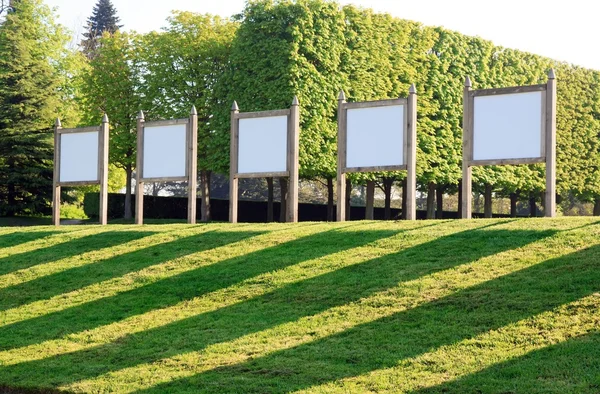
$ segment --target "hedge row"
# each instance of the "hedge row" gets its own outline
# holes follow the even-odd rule
[[[144,196],[144,217],[148,219],[187,219],[187,197],[164,197]],[[239,201],[239,208],[238,221],[243,222],[251,222],[255,223],[266,222],[268,206],[267,202],[255,201]],[[299,221],[327,221],[327,206],[319,204],[299,203]],[[124,211],[125,194],[110,193],[108,199],[108,215],[109,219],[121,218]],[[215,221],[229,221],[229,201],[221,199],[211,199],[211,218]],[[94,218],[98,217],[99,205],[99,193],[86,193],[84,200],[84,210],[87,216]],[[350,220],[365,220],[365,207],[352,206],[350,212]],[[384,220],[384,208],[374,208],[374,216],[376,220]],[[445,211],[443,217],[447,219],[454,219],[458,218],[457,212]],[[401,209],[391,209],[392,218],[396,219],[400,218]],[[275,217],[279,216],[280,202],[274,202]],[[426,211],[418,210],[417,219],[426,219]],[[201,200],[197,199],[198,220],[200,213]],[[494,215],[494,217],[509,217],[509,215]],[[473,217],[481,217],[484,215],[475,213]],[[135,212],[135,199],[132,199],[133,207]]]

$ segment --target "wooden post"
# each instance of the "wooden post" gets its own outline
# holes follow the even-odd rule
[[[556,217],[556,106],[557,88],[555,70],[551,69],[548,74],[548,78],[546,94],[546,122],[545,138],[546,160],[546,181],[545,204],[545,217]]]
[[[297,96],[294,96],[288,121],[288,149],[287,166],[289,173],[289,180],[287,198],[287,222],[295,223],[298,222],[298,205],[299,183],[299,132],[300,112],[299,102]]]
[[[99,219],[100,225],[107,225],[108,209],[108,177],[109,155],[109,121],[108,116],[104,114],[100,130],[99,143],[99,169],[100,191],[100,196]]]
[[[417,130],[417,93],[415,85],[413,83],[409,90],[408,100],[407,139],[407,156],[406,160],[407,166],[406,199],[406,220],[416,220],[416,163],[417,141],[416,128]]]
[[[344,91],[342,90],[339,95],[338,102],[338,153],[337,176],[337,212],[336,221],[346,221],[346,207],[345,190],[346,176],[345,172],[346,162],[346,137],[347,133],[346,112],[344,105],[346,102],[346,97]]]
[[[239,108],[237,102],[234,101],[231,111],[231,124],[230,147],[230,182],[229,205],[229,219],[230,223],[237,223],[238,217],[238,180],[236,176],[238,169],[238,154],[239,120],[237,116],[239,113]]]
[[[197,208],[197,154],[198,136],[197,137],[198,115],[194,105],[191,110],[188,127],[188,175],[188,224],[196,224]]]
[[[137,118],[137,143],[136,166],[136,188],[135,199],[136,203],[135,214],[135,224],[139,225],[143,224],[144,184],[142,181],[143,173],[143,154],[144,140],[143,142],[144,134],[144,123],[145,121],[143,111],[140,111]]]
[[[61,121],[57,118],[55,123],[54,134],[54,157],[53,180],[53,189],[52,218],[52,222],[54,226],[60,226],[60,206],[61,200],[60,195],[61,191],[60,180],[60,134],[59,132],[62,128]]]
[[[462,175],[462,187],[461,216],[462,219],[470,219],[472,216],[472,170],[470,164],[473,155],[472,126],[471,120],[473,115],[469,95],[472,86],[473,85],[468,75],[465,80],[465,84],[463,94],[463,152]]]
[[[375,181],[371,180],[369,180],[368,182],[367,180],[366,199],[366,206],[365,219],[368,220],[374,220],[374,201],[375,185]]]

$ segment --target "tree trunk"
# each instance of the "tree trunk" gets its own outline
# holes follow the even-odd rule
[[[427,205],[427,219],[434,219],[435,215],[435,201],[436,185],[433,181],[428,184]]]
[[[407,215],[407,206],[408,182],[407,178],[405,178],[402,183],[402,214],[401,218],[406,221]]]
[[[131,165],[127,165],[125,170],[126,172],[126,191],[125,198],[124,215],[124,219],[132,219],[132,191],[131,193],[132,187],[132,176],[133,170]]]
[[[485,185],[484,200],[484,217],[487,218],[492,218],[492,193],[493,189],[492,185],[488,184]]]
[[[600,198],[596,198],[594,202],[594,206],[593,213],[594,216],[600,216]]]
[[[287,201],[288,187],[288,178],[284,177],[279,178],[279,179],[281,195],[280,212],[280,222],[286,222]]]
[[[531,197],[529,200],[530,215],[531,217],[535,217],[537,216],[537,212],[536,199],[535,197]]]
[[[385,202],[384,219],[387,220],[391,220],[391,194],[393,183],[393,178],[383,178],[383,182],[385,198]]]
[[[200,181],[201,193],[201,221],[206,222],[210,221],[210,208],[211,210],[210,201],[210,195],[211,175],[211,171],[203,170],[200,172],[201,177]]]
[[[273,222],[274,218],[274,209],[273,205],[274,195],[274,185],[273,178],[271,177],[267,177],[266,179],[268,187],[268,194],[267,215],[267,222]]]
[[[511,193],[510,196],[510,214],[513,218],[517,217],[517,207],[518,197],[519,197],[518,193]]]
[[[334,191],[333,178],[327,178],[328,203],[327,206],[327,221],[331,222],[335,220],[334,213],[335,212],[334,207]]]
[[[352,184],[350,180],[348,178],[346,181],[345,200],[346,198],[346,220],[351,220],[351,204],[350,206],[351,200]]]
[[[366,202],[366,206],[365,219],[368,220],[373,220],[374,218],[374,199],[375,185],[375,181],[367,181]]]
[[[442,185],[438,185],[436,189],[436,219],[443,219],[443,198],[444,192],[446,187]]]
[[[462,203],[463,199],[462,184],[462,180],[460,180],[458,184],[458,199],[457,216],[459,219],[462,218]]]

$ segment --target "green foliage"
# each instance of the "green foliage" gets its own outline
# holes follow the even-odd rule
[[[141,88],[145,97],[146,109],[145,113],[148,119],[187,118],[193,105],[198,109],[198,170],[220,170],[225,172],[228,161],[227,152],[222,150],[215,140],[215,128],[212,121],[213,113],[219,105],[229,106],[216,93],[216,85],[220,76],[228,70],[231,47],[237,24],[216,16],[197,14],[189,12],[175,12],[168,20],[168,26],[160,33],[153,32],[143,37],[141,41],[143,49],[140,53],[144,66],[144,80]]]
[[[139,37],[134,34],[128,34],[117,32],[112,35],[106,33],[102,38],[96,57],[90,61],[90,67],[83,76],[83,90],[82,95],[83,105],[86,110],[86,124],[98,124],[106,112],[110,122],[110,146],[109,151],[111,163],[125,169],[135,166],[136,120],[139,110],[143,108],[140,87],[142,79],[141,62],[138,55],[137,46]]]
[[[232,47],[230,72],[226,73],[219,85],[229,106],[225,106],[217,115],[216,124],[227,138],[220,141],[225,152],[229,149],[229,107],[236,99],[242,112],[290,108],[294,95],[298,96],[301,105],[300,172],[302,177],[333,177],[336,171],[336,138],[337,130],[335,118],[337,95],[344,81],[339,69],[345,49],[344,38],[344,20],[336,3],[315,0],[287,1],[272,1],[266,0],[248,3],[243,13],[243,18]]]
[[[68,37],[61,25],[56,25],[52,11],[39,0],[22,0],[14,3],[14,7],[0,26],[0,111],[2,115],[0,122],[0,214],[9,215],[24,213],[48,212],[51,196],[52,174],[52,134],[50,129],[55,118],[61,113],[76,117],[75,113],[65,103],[72,92],[69,88],[68,77],[71,73],[72,54],[64,48]]]
[[[82,51],[89,59],[93,59],[97,54],[97,50],[99,46],[99,41],[105,32],[112,34],[121,28],[120,19],[117,15],[117,11],[110,0],[98,0],[93,9],[92,15],[87,19],[87,30],[83,35],[84,38],[81,42]]]

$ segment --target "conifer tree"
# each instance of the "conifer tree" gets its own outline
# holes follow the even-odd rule
[[[0,28],[0,116],[0,215],[12,216],[16,214],[44,212],[48,209],[51,198],[52,170],[52,138],[51,127],[61,108],[61,83],[63,79],[57,66],[65,56],[64,47],[68,38],[60,26],[55,24],[51,10],[39,0],[20,0],[14,2]]]
[[[110,0],[98,0],[97,4],[94,6],[92,16],[89,17],[87,21],[87,31],[82,35],[86,38],[80,43],[84,54],[90,59],[95,57],[97,49],[99,44],[99,40],[102,36],[104,32],[113,33],[120,29],[123,25],[119,25],[121,19],[116,15],[117,11]]]

